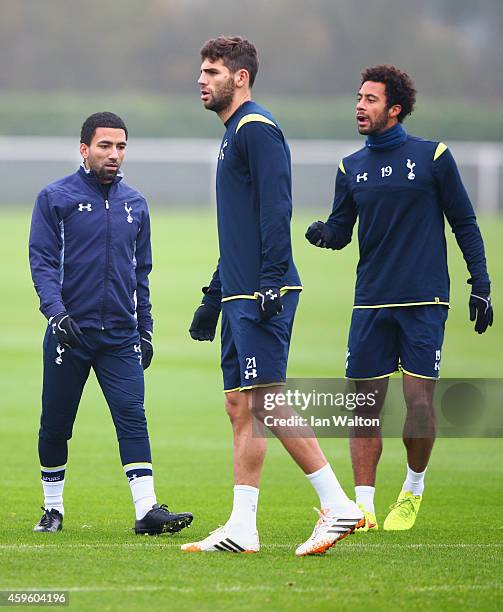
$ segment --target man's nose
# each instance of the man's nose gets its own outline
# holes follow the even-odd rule
[[[207,84],[207,80],[204,74],[205,73],[201,73],[198,79],[197,83],[200,85],[205,85]]]

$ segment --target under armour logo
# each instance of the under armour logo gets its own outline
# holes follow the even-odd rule
[[[134,351],[137,353],[141,353],[141,345],[139,344],[135,344],[134,347]]]
[[[59,343],[56,348],[58,355],[55,359],[55,363],[58,365],[61,365],[62,363],[62,355],[65,351],[65,350]]]
[[[413,170],[416,165],[416,164],[409,159],[407,159],[407,167],[410,171],[408,174],[407,178],[410,180],[414,180],[416,175],[414,174]]]
[[[257,370],[254,368],[249,371],[247,369],[244,373],[246,381],[247,380],[251,378],[256,378],[257,376]]]
[[[132,207],[128,207],[128,203],[126,201],[125,203],[124,208],[128,215],[127,217],[127,221],[128,223],[132,223],[133,222],[133,218],[131,215]]]
[[[78,209],[81,213],[82,212],[85,210],[89,212],[93,211],[92,210],[92,205],[89,203],[86,204],[80,203],[79,202]]]
[[[228,145],[228,140],[226,139],[223,144],[220,150],[219,155],[219,159],[222,160],[223,160],[225,156],[224,154],[224,150]]]
[[[271,289],[270,289],[266,291],[266,295],[270,297],[270,300],[274,300],[274,299],[278,298],[278,296],[277,292],[276,292]]]
[[[364,174],[358,174],[357,177],[357,183],[361,182],[360,181],[360,180],[367,181],[368,179],[367,177],[368,173],[366,172],[362,173]]]

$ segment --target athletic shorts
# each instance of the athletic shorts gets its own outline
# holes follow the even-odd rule
[[[346,377],[352,379],[386,378],[399,369],[406,373],[414,376],[435,379],[439,376],[441,353],[445,324],[448,314],[448,307],[441,305],[414,306],[373,308],[355,308],[352,315],[346,359]]]
[[[299,298],[299,291],[290,290],[282,296],[283,311],[268,321],[263,321],[260,316],[258,304],[255,300],[245,299],[230,300],[222,303],[221,346],[221,363],[225,392],[251,389],[260,386],[267,386],[285,382],[289,350],[294,318]]]

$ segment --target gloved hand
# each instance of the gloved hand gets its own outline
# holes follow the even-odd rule
[[[472,288],[469,300],[470,321],[476,321],[474,329],[477,333],[481,334],[486,331],[488,326],[492,326],[493,320],[493,309],[490,296],[490,283],[479,283],[470,279],[466,282],[472,286]]]
[[[215,336],[217,326],[221,308],[221,303],[219,297],[211,294],[209,287],[203,287],[202,289],[204,296],[201,305],[196,309],[189,331],[192,339],[200,341],[213,341]]]
[[[260,291],[255,294],[259,308],[260,313],[262,320],[269,320],[274,316],[282,312],[283,308],[282,299],[281,300],[280,290],[275,288],[261,288]]]
[[[145,371],[150,365],[154,354],[153,341],[152,343],[153,335],[152,331],[144,329],[140,329],[139,332],[140,336],[140,340],[142,359],[142,366]]]
[[[49,319],[49,325],[51,326],[53,335],[55,335],[60,345],[70,348],[75,348],[81,345],[80,337],[82,332],[77,324],[65,311],[54,316]]]
[[[321,221],[316,221],[310,225],[306,232],[305,236],[308,241],[315,246],[322,248],[334,248],[329,245],[335,236],[334,230],[325,223]]]

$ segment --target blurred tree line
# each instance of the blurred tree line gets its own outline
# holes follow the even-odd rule
[[[482,111],[485,116],[474,119],[487,124],[481,133],[487,138],[491,113],[500,110],[503,91],[503,72],[500,65],[503,54],[503,0],[347,0],[165,0],[85,0],[0,0],[0,53],[3,60],[0,72],[0,133],[20,133],[29,128],[30,118],[39,118],[59,107],[64,117],[67,103],[75,105],[75,99],[104,100],[150,100],[154,108],[162,97],[168,100],[190,96],[197,104],[197,80],[199,69],[199,48],[205,40],[221,33],[240,34],[251,38],[259,47],[260,69],[254,95],[260,100],[280,97],[303,107],[305,114],[310,112],[303,99],[324,99],[325,109],[331,98],[349,100],[358,88],[360,70],[369,64],[391,62],[410,73],[417,83],[420,101],[442,99],[443,118],[451,121],[460,105],[472,104],[472,110],[462,116],[463,123]],[[433,105],[427,113],[436,115]]]

